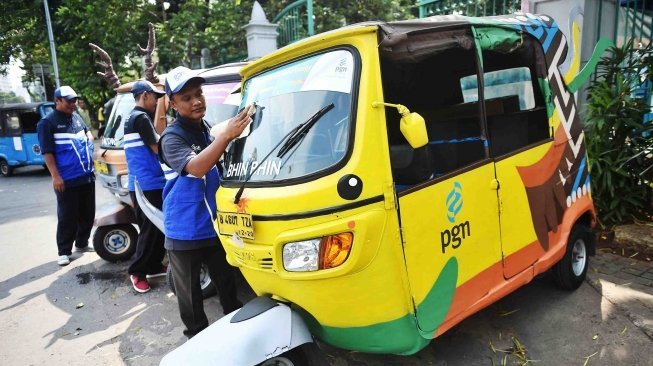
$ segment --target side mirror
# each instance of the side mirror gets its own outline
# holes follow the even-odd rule
[[[413,149],[416,149],[427,145],[429,141],[424,118],[419,114],[415,112],[411,112],[408,108],[402,105],[379,102],[373,102],[372,107],[376,108],[382,106],[387,106],[396,108],[399,114],[402,116],[400,122],[400,131]]]

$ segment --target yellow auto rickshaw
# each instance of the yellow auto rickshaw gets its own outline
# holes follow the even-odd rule
[[[583,283],[595,242],[592,230],[595,220],[583,132],[573,92],[580,81],[577,53],[565,64],[568,43],[552,18],[544,15],[519,14],[484,18],[440,16],[416,20],[357,24],[308,38],[277,51],[243,68],[242,107],[257,105],[248,135],[232,142],[226,151],[215,224],[230,263],[239,268],[258,297],[241,309],[227,315],[162,359],[161,365],[194,364],[308,364],[303,348],[315,338],[334,346],[361,352],[413,354],[459,322],[531,281],[535,276],[551,269],[557,285],[571,291]]]

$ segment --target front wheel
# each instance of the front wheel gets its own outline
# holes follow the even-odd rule
[[[96,230],[93,237],[93,246],[96,252],[101,258],[110,262],[115,262],[130,259],[136,250],[138,233],[134,227],[130,224],[120,224],[118,225],[111,225],[99,227]]]
[[[588,231],[579,226],[574,226],[568,239],[566,251],[564,256],[553,268],[553,278],[555,283],[561,288],[567,290],[574,290],[578,288],[585,279],[587,272],[589,261],[588,255],[589,253],[588,246],[590,242]]]
[[[7,161],[3,159],[0,159],[0,175],[3,176],[7,177],[11,176],[13,172],[13,168],[9,165]]]
[[[208,270],[204,264],[202,264],[200,275],[200,285],[202,290],[202,294],[204,299],[208,298],[217,294],[217,290],[208,273]],[[173,277],[172,266],[168,265],[167,269],[166,278],[168,284],[173,294],[177,294],[176,293]]]

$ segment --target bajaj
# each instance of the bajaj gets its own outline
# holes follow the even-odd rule
[[[576,54],[571,66],[563,65],[568,49],[565,38],[550,16],[525,14],[485,18],[446,16],[388,23],[374,22],[350,26],[296,42],[243,68],[243,107],[257,104],[248,136],[233,141],[226,152],[215,224],[231,264],[239,268],[258,297],[240,309],[225,316],[163,359],[162,365],[195,364],[308,364],[305,348],[315,338],[340,348],[369,353],[413,354],[464,319],[533,280],[535,276],[551,269],[558,285],[571,291],[582,284],[595,243],[591,231],[595,218],[583,133],[571,85],[578,72]]]

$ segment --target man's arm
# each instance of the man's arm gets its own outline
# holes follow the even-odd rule
[[[44,153],[43,155],[47,166],[50,173],[52,177],[53,186],[56,191],[60,192],[64,192],[65,188],[65,184],[58,171],[54,155],[51,153]]]

